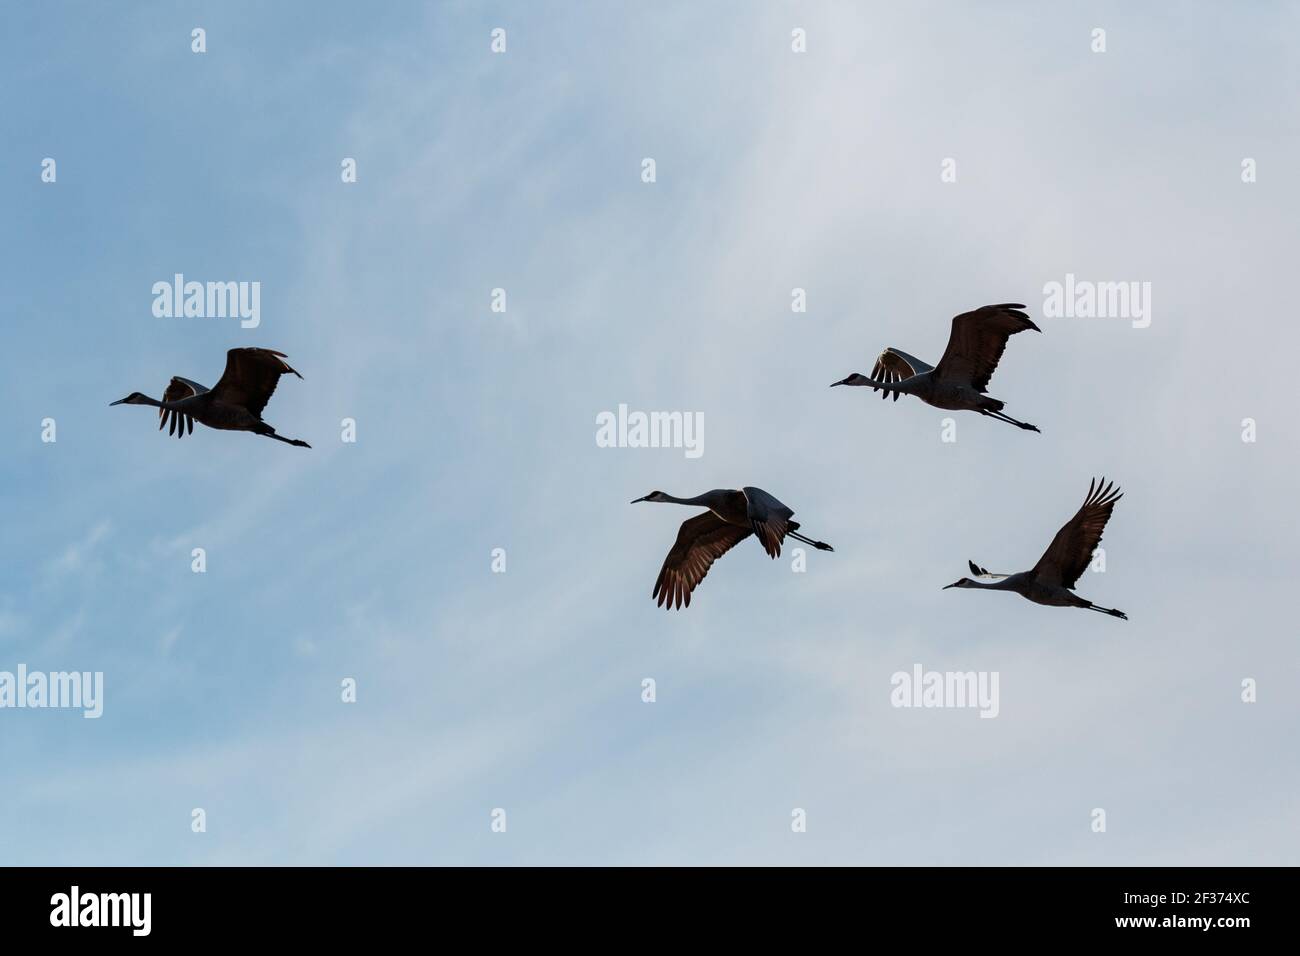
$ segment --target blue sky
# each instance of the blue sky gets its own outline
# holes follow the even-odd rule
[[[30,864],[761,863],[1024,864],[1295,863],[1299,849],[1294,585],[1293,291],[1300,150],[1294,5],[1051,8],[1022,4],[668,3],[9,5],[0,30],[2,400],[0,668],[103,670],[105,713],[0,710],[0,862]],[[957,442],[940,442],[941,411],[828,387],[891,345],[936,362],[953,313],[1004,300],[1025,302],[1044,334],[1014,338],[989,390],[1042,436],[959,414]],[[774,493],[835,553],[810,555],[802,575],[746,543],[715,566],[684,614],[656,609],[649,592],[686,509],[626,502],[658,488],[680,496],[751,483]],[[107,406],[134,389],[158,395],[173,373],[214,384],[229,347],[281,349],[305,378],[281,383],[265,418],[312,451],[204,428],[179,443],[156,432],[152,411]],[[1127,490],[1106,533],[1107,573],[1085,575],[1080,594],[1129,612],[1130,622],[943,587],[975,560],[998,571],[1029,567],[1103,472]],[[891,708],[890,675],[913,667],[1000,672],[1000,716]],[[173,276],[262,283],[262,323],[153,317],[151,285]],[[1042,317],[1043,286],[1064,276],[1152,282],[1153,321]],[[595,418],[618,407],[702,412],[706,451],[597,448]],[[340,183],[342,158],[357,158],[359,182]],[[358,680],[357,703],[339,702],[342,678]],[[791,288],[807,289],[808,312],[790,312]],[[42,158],[57,159],[58,183],[40,182]],[[1257,159],[1259,182],[1241,183],[1242,158]],[[1259,680],[1258,703],[1238,700],[1246,677]],[[808,53],[790,52],[792,28],[807,30]],[[193,547],[206,548],[208,572],[190,573]],[[1092,808],[1107,809],[1107,833],[1090,832]],[[807,833],[790,832],[793,807],[808,811]],[[496,26],[507,29],[507,53],[488,51]],[[207,53],[190,52],[192,28],[207,30]],[[507,833],[489,831],[494,807],[507,809]],[[1107,52],[1090,52],[1092,28],[1107,29]],[[657,183],[640,181],[642,158],[657,160]],[[190,832],[192,808],[207,811],[207,833]],[[957,159],[957,183],[939,181],[945,157]],[[508,290],[506,314],[488,309],[496,287]],[[491,573],[492,549],[506,549],[507,573]],[[40,441],[43,418],[57,420],[57,443]],[[357,420],[356,444],[338,438],[345,417]]]

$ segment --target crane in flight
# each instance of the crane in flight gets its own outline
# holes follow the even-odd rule
[[[820,550],[833,551],[831,545],[798,534],[799,523],[791,520],[794,512],[773,496],[756,487],[745,487],[740,490],[720,489],[685,499],[655,491],[630,503],[646,501],[703,507],[709,510],[687,520],[681,525],[676,541],[665,559],[652,594],[658,605],[672,609],[690,605],[692,592],[704,578],[714,561],[753,533],[772,560],[780,556],[782,540],[788,536]]]
[[[880,391],[882,400],[892,394],[896,402],[900,394],[914,395],[929,405],[946,410],[972,410],[1027,430],[1040,431],[1036,426],[1016,420],[1003,412],[1005,403],[986,395],[987,385],[1001,358],[1011,335],[1031,329],[1042,332],[1023,310],[1024,305],[1009,303],[985,306],[953,317],[947,348],[936,366],[931,366],[896,348],[887,348],[878,356],[870,378],[857,372],[831,385],[864,386]]]
[[[215,429],[248,431],[300,447],[311,447],[306,441],[281,437],[261,416],[282,375],[290,373],[302,379],[301,375],[284,361],[284,353],[263,348],[247,347],[228,350],[224,374],[212,389],[180,376],[172,377],[160,401],[137,392],[110,404],[150,405],[159,408],[159,431],[165,425],[169,425],[169,435],[180,437],[192,432],[195,421]]]
[[[980,582],[964,577],[944,588],[971,588],[1014,592],[1037,604],[1089,609],[1127,620],[1127,614],[1116,609],[1100,607],[1074,593],[1075,584],[1092,559],[1115,504],[1123,495],[1104,479],[1091,482],[1088,495],[1077,513],[1059,530],[1046,551],[1031,570],[1010,574],[993,574],[969,560],[968,565]]]

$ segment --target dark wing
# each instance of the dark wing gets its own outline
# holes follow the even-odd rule
[[[1088,566],[1101,539],[1115,503],[1123,494],[1103,478],[1099,482],[1092,480],[1087,498],[1075,516],[1059,530],[1049,547],[1031,571],[1043,583],[1058,584],[1072,589],[1083,572]]]
[[[282,353],[268,349],[249,347],[228,350],[225,372],[212,390],[214,396],[223,402],[243,407],[259,418],[273,393],[281,375],[291,373],[301,378],[300,374],[283,361],[286,356]]]
[[[799,526],[789,521],[794,512],[773,496],[758,488],[746,486],[742,489],[747,501],[747,514],[756,535],[767,553],[774,559],[780,556],[782,543],[789,530]]]
[[[752,533],[749,529],[726,523],[711,512],[706,512],[683,522],[675,543],[665,559],[652,594],[659,606],[671,608],[689,607],[692,592],[707,574],[713,562]]]
[[[889,383],[895,383],[932,369],[929,365],[897,349],[889,347],[878,356],[870,377],[874,380]],[[879,389],[882,399],[888,397],[890,393]],[[892,392],[893,397],[896,402],[901,392]]]
[[[169,435],[175,434],[178,438],[193,432],[193,417],[180,411],[160,408],[159,413],[160,420],[159,431],[165,425],[169,425]],[[187,379],[173,377],[164,391],[162,401],[167,402],[177,402],[197,395],[207,391],[204,387]]]
[[[956,384],[969,384],[980,392],[984,392],[1011,335],[1030,329],[1041,331],[1022,310],[1025,306],[1017,304],[986,305],[976,310],[958,315],[952,321],[950,338],[946,349],[936,368],[939,379]]]

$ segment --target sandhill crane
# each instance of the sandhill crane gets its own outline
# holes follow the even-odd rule
[[[211,391],[195,381],[173,376],[160,401],[136,392],[110,405],[139,404],[159,407],[160,428],[169,423],[169,433],[180,437],[192,432],[194,420],[216,429],[249,431],[296,446],[311,448],[305,441],[285,438],[277,434],[274,428],[262,420],[261,414],[273,393],[281,375],[290,373],[302,379],[301,375],[284,361],[285,354],[269,349],[250,347],[229,349],[224,373]]]
[[[968,564],[973,574],[986,579],[990,583],[981,583],[964,577],[943,589],[956,587],[1011,591],[1041,605],[1075,607],[1089,609],[1127,620],[1127,615],[1119,610],[1100,607],[1074,593],[1073,589],[1079,577],[1088,566],[1099,543],[1115,503],[1123,495],[1103,478],[1098,482],[1090,482],[1089,493],[1079,511],[1059,530],[1046,551],[1031,570],[1008,575],[991,573],[969,560]]]
[[[986,396],[986,388],[1011,335],[1030,329],[1042,332],[1023,311],[1024,305],[1007,303],[987,306],[954,317],[947,347],[937,366],[931,366],[898,349],[889,347],[877,358],[871,377],[855,373],[831,385],[866,386],[880,391],[882,400],[892,393],[895,402],[901,394],[914,395],[931,406],[951,410],[972,410],[1038,433],[1037,426],[1018,421],[1003,413],[1004,402]]]
[[[806,537],[798,533],[799,523],[790,520],[794,512],[773,496],[756,487],[745,487],[740,490],[722,489],[710,491],[692,498],[681,499],[656,490],[630,503],[646,501],[705,507],[709,510],[684,522],[659,574],[652,596],[659,605],[671,609],[690,605],[692,592],[706,575],[713,562],[751,534],[755,534],[766,552],[774,559],[780,555],[782,540],[788,536],[820,550],[834,551],[830,545]]]

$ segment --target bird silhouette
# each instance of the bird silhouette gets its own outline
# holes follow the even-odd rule
[[[970,561],[969,566],[973,574],[987,580],[980,582],[964,577],[944,588],[971,588],[1014,592],[1038,604],[1089,609],[1127,620],[1127,614],[1116,609],[1100,607],[1074,593],[1075,584],[1089,564],[1098,545],[1115,503],[1123,495],[1103,478],[1100,482],[1092,481],[1085,501],[1076,514],[1059,530],[1046,551],[1031,570],[1012,574],[994,574]]]
[[[972,410],[1027,430],[1040,431],[1036,426],[1016,420],[1003,412],[1006,403],[986,395],[987,385],[1000,360],[1010,336],[1029,329],[1042,332],[1023,311],[1024,305],[1008,303],[986,306],[954,317],[947,347],[937,366],[931,366],[896,348],[887,348],[877,359],[870,378],[857,372],[831,385],[864,386],[880,391],[882,400],[892,394],[896,402],[900,394],[913,395],[932,406],[948,410]]]
[[[646,501],[704,507],[710,510],[684,521],[675,542],[664,561],[652,594],[658,605],[672,609],[690,605],[692,592],[706,576],[713,562],[753,533],[773,560],[780,555],[782,541],[788,536],[820,550],[834,551],[830,545],[806,537],[798,533],[799,523],[790,520],[794,512],[773,496],[756,487],[745,487],[740,490],[718,489],[690,498],[678,498],[656,490],[630,503]]]
[[[304,441],[282,437],[260,417],[283,374],[292,374],[302,379],[301,375],[284,361],[285,354],[269,349],[249,347],[228,350],[224,374],[212,389],[182,377],[173,377],[164,392],[162,402],[136,391],[110,405],[131,404],[159,407],[159,431],[165,425],[169,425],[169,434],[179,438],[193,431],[194,421],[215,429],[248,431],[300,447],[312,447]]]

